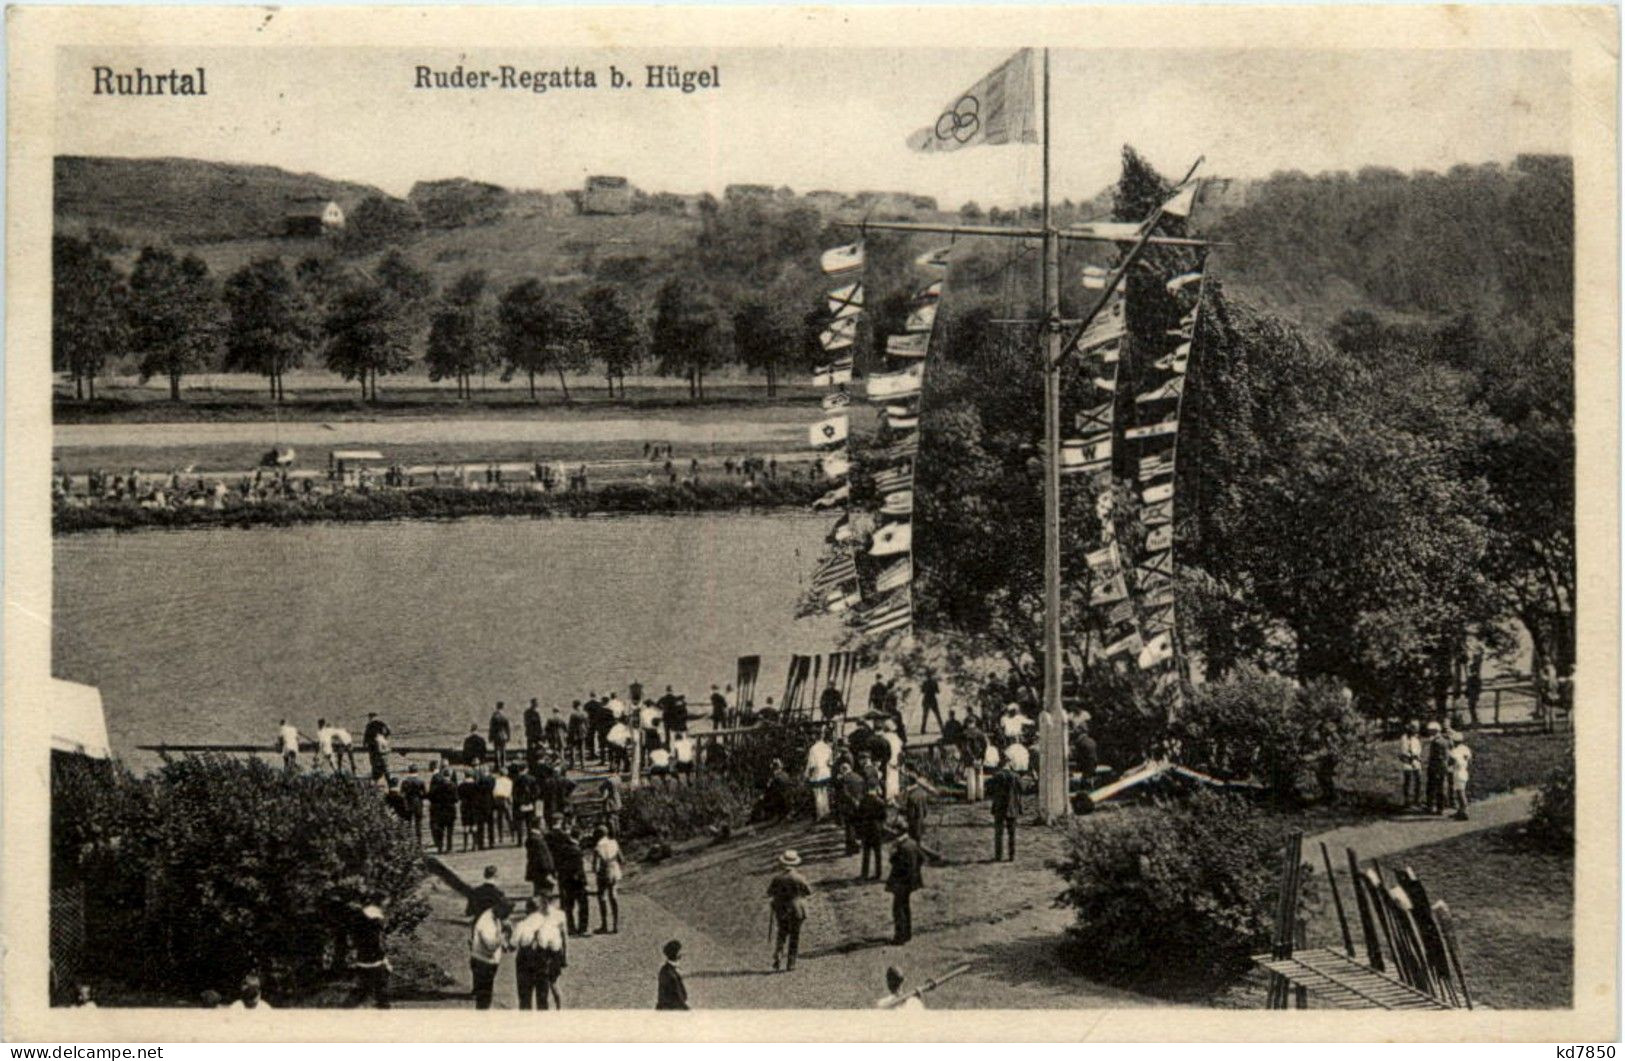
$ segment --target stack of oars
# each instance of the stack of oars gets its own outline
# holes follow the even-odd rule
[[[1274,936],[1272,942],[1272,957],[1279,959],[1292,957],[1295,945],[1302,945],[1304,926],[1299,914],[1299,899],[1305,866],[1302,859],[1303,833],[1294,831],[1286,840],[1283,853],[1282,884],[1278,898]],[[1269,986],[1268,1009],[1287,1009],[1289,996],[1295,995],[1296,1008],[1307,1008],[1307,990],[1301,987],[1294,990],[1288,978],[1272,972]]]

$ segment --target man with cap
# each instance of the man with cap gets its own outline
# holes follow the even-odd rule
[[[1427,724],[1428,740],[1426,749],[1427,761],[1427,807],[1430,813],[1441,814],[1446,810],[1446,777],[1449,766],[1450,740],[1444,733],[1440,722],[1432,721]]]
[[[663,950],[665,961],[658,972],[657,1000],[655,1008],[659,1010],[689,1010],[686,987],[679,965],[681,957],[681,941],[671,940],[664,945]]]
[[[781,871],[773,877],[767,889],[774,932],[773,971],[779,971],[783,957],[785,971],[794,970],[799,948],[799,936],[801,927],[806,918],[806,900],[811,894],[810,885],[797,869],[802,862],[795,850],[785,850],[777,860]]]
[[[505,704],[498,701],[490,718],[488,726],[488,740],[497,770],[502,771],[506,765],[506,749],[511,740],[512,731],[511,722],[504,712]]]
[[[910,941],[912,936],[911,900],[912,893],[923,887],[923,865],[925,856],[916,839],[911,835],[903,834],[892,850],[890,873],[885,887],[893,896],[894,945],[901,945]]]
[[[975,714],[966,717],[961,743],[961,749],[964,766],[964,776],[967,802],[977,803],[983,798],[985,759],[988,748],[988,738]]]
[[[1002,766],[987,780],[987,787],[992,803],[994,831],[994,861],[1004,861],[1004,844],[1007,836],[1009,845],[1009,860],[1014,861],[1016,823],[1022,813],[1021,783],[1007,756]]]
[[[874,864],[874,879],[881,880],[881,854],[887,810],[881,787],[878,783],[868,783],[858,804],[855,816],[858,837],[861,846],[860,879],[868,879],[871,856]]]

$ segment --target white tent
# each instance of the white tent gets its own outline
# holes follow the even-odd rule
[[[53,750],[105,759],[111,756],[101,696],[96,687],[53,678],[51,684],[51,740]]]

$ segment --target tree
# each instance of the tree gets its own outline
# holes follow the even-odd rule
[[[791,307],[796,304],[790,292],[772,291],[764,295],[748,295],[738,302],[732,318],[733,347],[736,359],[746,367],[764,372],[768,397],[775,396],[778,373],[788,362],[798,357],[803,330],[802,323]]]
[[[279,257],[258,258],[233,273],[224,284],[223,297],[227,312],[224,363],[227,369],[256,372],[266,377],[273,401],[284,399],[283,376],[288,369],[298,367],[319,336],[316,313],[312,302]]]
[[[583,298],[583,305],[589,320],[588,342],[592,353],[603,365],[612,398],[614,393],[614,381],[619,380],[623,399],[626,370],[639,364],[644,353],[645,341],[641,324],[626,294],[621,288],[611,284],[600,284],[590,289]]]
[[[70,373],[74,383],[76,398],[85,398],[87,381],[89,398],[94,399],[95,376],[121,349],[127,335],[124,311],[127,288],[109,256],[88,240],[59,235],[53,238],[52,341],[52,368]]]
[[[139,370],[142,382],[162,374],[169,382],[171,401],[180,401],[180,380],[187,374],[209,366],[219,344],[220,306],[205,263],[194,254],[180,258],[167,249],[145,247],[138,258],[129,279],[128,317],[132,351],[139,356]]]
[[[960,207],[959,214],[961,220],[974,223],[982,220],[984,216],[982,209],[975,200],[969,200]]]
[[[362,277],[348,284],[334,300],[324,316],[322,327],[326,340],[325,360],[328,368],[348,380],[359,381],[364,400],[377,401],[377,376],[404,372],[412,363],[410,337],[415,328],[400,298],[380,280]]]
[[[382,247],[405,242],[423,228],[423,221],[417,210],[410,202],[385,196],[373,195],[361,201],[348,215],[340,243],[346,251],[353,254],[364,254]]]
[[[497,320],[487,297],[487,279],[484,271],[472,270],[461,275],[443,295],[437,308],[432,315],[425,358],[431,380],[455,379],[459,398],[471,398],[471,375],[497,361],[499,334]]]
[[[681,375],[688,381],[691,400],[703,400],[703,373],[720,362],[725,340],[722,316],[714,298],[696,283],[680,276],[666,281],[658,291],[652,334],[652,344],[661,372],[670,375]]]
[[[589,320],[584,310],[572,300],[555,296],[537,279],[526,279],[510,287],[501,298],[498,313],[501,331],[500,350],[506,365],[505,379],[523,371],[528,377],[531,399],[536,399],[535,378],[551,370],[556,373],[564,400],[570,400],[565,371],[580,371],[586,367]]]

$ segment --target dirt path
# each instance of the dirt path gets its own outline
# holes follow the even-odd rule
[[[1470,820],[1458,821],[1451,817],[1421,814],[1409,815],[1358,825],[1341,827],[1310,838],[1306,842],[1306,851],[1318,852],[1318,844],[1324,841],[1336,859],[1345,848],[1352,848],[1362,860],[1383,857],[1412,848],[1432,844],[1466,834],[1511,824],[1529,818],[1536,789],[1528,788],[1497,795],[1469,806]]]
[[[802,824],[747,837],[655,867],[640,867],[623,883],[621,933],[573,940],[569,968],[560,984],[567,1007],[652,1008],[661,947],[670,938],[682,939],[691,1002],[697,1008],[867,1008],[884,993],[884,971],[896,964],[915,982],[969,961],[975,968],[931,995],[932,1008],[1061,1008],[1151,1005],[1155,1001],[1090,982],[1063,965],[1056,945],[1072,915],[1048,903],[1059,883],[1044,863],[1058,848],[1057,834],[1039,827],[1023,831],[1024,850],[1017,863],[986,863],[986,808],[946,807],[937,822],[934,839],[950,863],[927,868],[925,889],[914,898],[915,937],[903,947],[890,944],[890,897],[879,882],[856,882],[857,858],[845,856],[839,830]],[[764,893],[775,855],[788,846],[798,850],[814,894],[796,971],[772,973]],[[456,981],[438,998],[419,999],[415,1004],[467,1006],[466,928],[460,920],[461,902],[445,885],[434,885],[435,915],[421,932]],[[522,859],[517,848],[448,857],[466,881],[493,862],[512,891],[522,891]],[[495,988],[498,1007],[516,1008],[512,968],[503,967]]]

